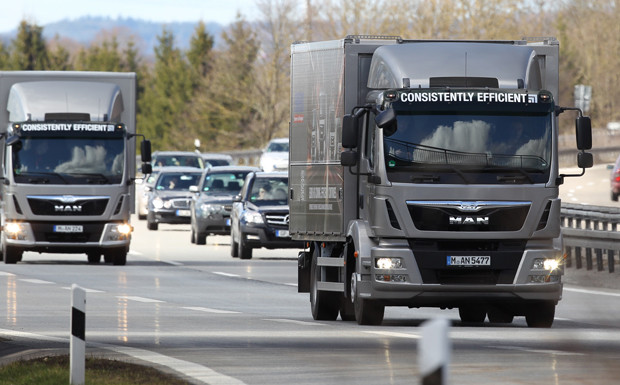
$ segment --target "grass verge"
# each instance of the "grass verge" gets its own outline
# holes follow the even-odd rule
[[[190,383],[151,367],[111,360],[90,357],[86,358],[85,385],[187,385]],[[0,385],[68,385],[70,380],[69,355],[54,356],[15,362],[0,368]]]

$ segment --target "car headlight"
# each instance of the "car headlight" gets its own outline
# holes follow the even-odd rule
[[[243,215],[243,216],[242,220],[249,224],[260,224],[264,223],[262,215],[258,212],[252,211],[246,211]]]
[[[157,197],[152,200],[152,204],[155,209],[161,209],[164,205],[164,201],[159,197]]]
[[[216,214],[224,211],[223,209],[223,205],[217,204],[210,204],[204,203],[200,205],[200,211],[202,212],[203,216],[207,216],[212,214]]]

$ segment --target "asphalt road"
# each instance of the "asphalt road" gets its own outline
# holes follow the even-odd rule
[[[0,355],[14,354],[15,346],[37,349],[60,349],[68,352],[71,285],[77,284],[87,290],[86,336],[88,353],[99,355],[113,354],[123,359],[136,360],[179,373],[195,383],[224,384],[418,384],[420,375],[417,362],[421,323],[439,317],[450,319],[451,362],[449,384],[617,384],[620,376],[620,290],[594,288],[567,284],[552,329],[529,329],[520,316],[510,325],[486,324],[476,327],[460,324],[457,310],[387,308],[383,326],[358,326],[355,322],[317,322],[312,320],[307,294],[298,294],[296,287],[296,250],[257,250],[250,261],[231,259],[229,237],[210,237],[206,246],[191,245],[189,226],[161,225],[159,231],[147,231],[145,222],[134,219],[136,229],[127,266],[88,265],[85,255],[64,255],[25,253],[23,262],[13,265],[0,265]],[[591,199],[605,172],[588,172],[589,179],[568,179],[562,190],[565,199]]]

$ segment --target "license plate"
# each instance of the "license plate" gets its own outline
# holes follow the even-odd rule
[[[491,256],[447,256],[447,265],[450,266],[491,266]]]
[[[276,237],[289,237],[289,230],[276,230]]]
[[[190,210],[177,210],[176,213],[177,216],[182,217],[190,217],[191,215],[191,214]]]
[[[82,233],[83,231],[83,226],[81,225],[55,225],[53,229],[54,229],[54,232],[65,233]]]

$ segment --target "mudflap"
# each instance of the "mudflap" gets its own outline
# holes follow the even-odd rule
[[[298,255],[298,293],[309,293],[310,289],[311,263],[311,254],[305,251],[301,251]]]

